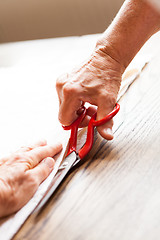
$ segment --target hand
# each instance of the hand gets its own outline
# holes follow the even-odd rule
[[[91,116],[96,110],[95,106],[97,106],[97,120],[104,118],[109,112],[113,110],[117,99],[118,92],[120,87],[122,72],[120,64],[109,55],[107,55],[101,48],[97,49],[86,63],[73,71],[72,73],[64,75],[57,80],[56,86],[59,99],[60,106],[59,111],[59,119],[62,125],[70,125],[78,116],[85,102],[87,102],[93,105],[88,110],[86,118],[83,122],[82,126],[86,126]],[[102,137],[106,138],[107,140],[111,140],[113,137],[112,128],[113,124],[113,120],[112,120],[102,126],[98,127],[98,130]]]
[[[6,216],[17,211],[27,203],[37,190],[39,185],[46,179],[53,169],[55,161],[52,157],[59,152],[62,148],[61,144],[57,144],[53,146],[49,146],[45,141],[42,141],[31,147],[24,147],[7,157],[0,159],[0,217]]]

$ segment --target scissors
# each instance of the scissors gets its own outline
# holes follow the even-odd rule
[[[84,106],[84,110],[78,118],[69,126],[62,126],[64,130],[71,130],[68,149],[67,153],[55,176],[54,177],[52,182],[52,186],[48,188],[48,189],[44,196],[41,200],[36,208],[36,211],[40,210],[46,203],[55,191],[67,174],[71,168],[84,159],[84,158],[90,151],[92,147],[94,139],[94,128],[102,125],[106,123],[112,119],[118,112],[120,108],[120,104],[116,103],[115,108],[107,115],[102,119],[100,120],[96,120],[96,117],[97,113],[94,114],[91,118],[88,125],[87,136],[85,144],[83,145],[81,149],[77,152],[76,148],[77,144],[77,139],[78,129],[81,122],[82,122],[86,115],[87,111],[87,110]]]

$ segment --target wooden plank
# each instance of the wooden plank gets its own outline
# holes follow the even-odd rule
[[[121,124],[115,133],[115,139],[110,142],[105,141],[96,133],[95,135],[96,139],[92,150],[83,165],[73,171],[63,183],[44,210],[39,216],[33,215],[29,218],[20,231],[13,240],[27,239],[38,240],[53,239],[64,240],[81,239],[93,240],[100,239],[121,239],[125,240],[132,239],[136,240],[145,239],[159,239],[160,231],[159,223],[160,221],[160,206],[159,202],[160,196],[160,131],[160,97],[159,93],[160,89],[160,82],[159,78],[160,74],[160,58],[158,53],[157,58],[153,59],[151,63],[146,68],[140,78],[135,82],[121,101],[121,109],[123,116]]]

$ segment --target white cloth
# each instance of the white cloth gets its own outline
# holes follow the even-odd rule
[[[13,151],[19,146],[32,142],[44,136],[50,143],[59,140],[63,140],[64,146],[64,150],[56,161],[56,165],[53,171],[50,175],[41,185],[31,200],[20,210],[15,214],[0,221],[0,239],[7,240],[11,239],[32,212],[46,191],[55,174],[62,159],[66,144],[68,140],[69,133],[62,130],[57,118],[58,108],[58,101],[54,86],[56,77],[65,71],[72,68],[76,64],[80,62],[91,53],[91,52],[99,35],[92,35],[90,36],[65,38],[61,39],[56,39],[32,41],[0,45],[0,107],[1,111],[0,126],[0,147],[1,145],[0,155]],[[134,74],[130,74],[122,84],[119,99],[123,93],[124,94],[129,85],[134,81],[141,71],[148,60],[144,57],[142,58],[138,58],[134,63]],[[131,64],[130,68],[133,68]]]

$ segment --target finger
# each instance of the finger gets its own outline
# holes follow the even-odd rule
[[[55,164],[55,162],[53,158],[49,157],[48,157],[44,159],[34,168],[29,170],[28,169],[28,173],[32,175],[37,179],[38,185],[42,183],[49,175],[53,169]]]
[[[63,87],[68,80],[69,74],[68,73],[64,73],[64,74],[57,78],[56,83],[56,89],[59,101],[60,106],[63,98]]]
[[[112,140],[114,137],[112,129],[113,125],[113,120],[110,120],[110,121],[103,125],[104,126],[97,127],[97,129],[101,136],[107,140]]]
[[[26,152],[31,150],[37,147],[43,146],[47,145],[47,141],[45,140],[41,140],[36,143],[32,145],[28,146],[23,146],[18,150],[16,151],[19,152]]]
[[[95,106],[91,106],[87,108],[86,116],[85,117],[82,122],[81,121],[80,127],[86,127],[88,124],[91,118],[97,111],[97,107]]]
[[[4,157],[0,159],[0,166],[1,166],[6,162],[8,161],[9,157],[9,156],[5,157]]]
[[[66,126],[67,126],[73,123],[77,118],[79,116],[77,112],[78,109],[81,108],[81,101],[77,99],[71,99],[73,100],[68,99],[67,101],[63,101],[61,105],[60,104],[59,113],[59,119],[60,123]]]
[[[27,160],[26,165],[28,169],[30,169],[36,166],[39,162],[48,157],[52,157],[58,153],[62,150],[62,144],[60,143],[58,143],[52,146],[50,146],[48,145],[35,148],[30,151],[26,153],[28,157]]]
[[[113,121],[111,118],[111,120],[104,124],[104,125],[97,127],[97,129],[101,136],[107,140],[112,140],[113,138],[113,134],[112,129],[113,125]],[[114,107],[112,105],[108,105],[106,102],[105,104],[102,105],[104,106],[99,106],[97,112],[97,120],[99,120],[103,118],[107,115],[112,111]]]
[[[77,110],[77,114],[78,116],[82,114],[84,112],[85,106],[84,108],[84,103],[85,102],[81,101],[81,107]]]
[[[78,115],[77,111],[84,105],[83,100],[82,102],[78,96],[80,95],[80,91],[79,87],[75,84],[70,83],[70,82],[66,84],[65,85],[63,88],[63,97],[61,100],[61,102],[59,110],[59,120],[61,123],[62,124],[66,126],[70,125],[74,121],[77,119]]]

